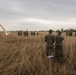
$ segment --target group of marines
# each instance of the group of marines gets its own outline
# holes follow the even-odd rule
[[[59,63],[60,60],[63,56],[63,46],[62,42],[64,39],[61,35],[61,31],[58,31],[57,35],[55,37],[52,33],[52,30],[49,30],[49,35],[48,33],[45,37],[46,47],[46,54],[47,58],[52,55],[52,58],[56,58]]]

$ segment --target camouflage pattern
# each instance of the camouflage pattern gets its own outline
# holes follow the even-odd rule
[[[53,34],[50,33],[46,35],[45,38],[45,42],[47,43],[46,46],[46,55],[48,56],[50,54],[54,54],[54,45],[53,45],[55,38]]]
[[[56,43],[55,44],[55,56],[58,60],[58,62],[60,58],[63,57],[62,51],[63,53],[63,48],[62,41],[65,39],[61,36],[61,32],[58,32],[58,34],[55,38]]]

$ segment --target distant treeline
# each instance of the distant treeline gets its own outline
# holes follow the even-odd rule
[[[68,31],[76,32],[76,29],[70,29],[72,28],[68,29],[65,29],[64,31],[63,27],[61,30],[51,30],[54,32],[62,31],[63,32],[70,32]],[[35,32],[48,32],[50,30],[48,29],[49,30],[44,30],[34,31]],[[14,31],[8,31],[11,32],[18,32],[18,30]],[[0,31],[0,32],[4,32],[5,31]],[[28,31],[28,32],[32,32],[32,31]],[[21,31],[23,31],[22,29]]]

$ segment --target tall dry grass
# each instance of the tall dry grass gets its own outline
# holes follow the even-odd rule
[[[64,52],[63,50],[65,62],[62,65],[56,62],[54,62],[52,63],[51,59],[47,59],[46,56],[46,51],[45,47],[46,43],[45,44],[44,38],[46,33],[41,33],[37,36],[34,37],[34,36],[25,37],[21,36],[23,37],[18,37],[17,34],[13,33],[12,35],[6,36],[3,34],[1,34],[0,39],[0,75],[76,75],[76,37],[72,36],[72,37],[65,36],[65,34],[63,34],[64,38],[63,44],[64,48]]]

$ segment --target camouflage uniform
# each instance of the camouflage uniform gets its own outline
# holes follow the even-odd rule
[[[54,44],[53,46],[54,40],[54,35],[52,34],[52,30],[49,30],[49,35],[48,33],[45,37],[45,42],[47,43],[46,46],[46,54],[48,57],[49,53],[48,53],[50,50],[50,54],[54,54]]]
[[[62,51],[63,53],[63,48],[62,41],[65,39],[61,36],[61,32],[58,32],[58,34],[55,38],[56,43],[55,44],[55,55],[59,62],[60,57],[63,57]]]

